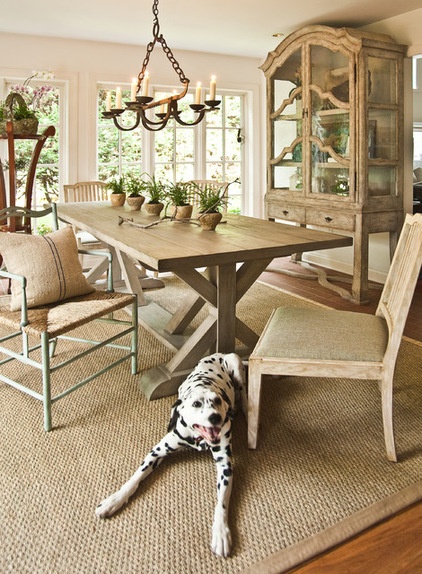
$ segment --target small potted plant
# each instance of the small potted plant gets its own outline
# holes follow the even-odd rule
[[[38,125],[38,120],[34,111],[28,107],[22,96],[18,93],[10,93],[7,97],[5,101],[0,103],[0,135],[6,135],[6,125],[7,121],[13,121],[13,131],[15,135],[32,135],[37,133]]]
[[[123,206],[125,202],[126,198],[125,187],[125,180],[124,175],[118,178],[114,178],[107,183],[107,188],[111,190],[110,199],[112,206]]]
[[[126,201],[130,208],[130,210],[140,210],[143,203],[144,203],[145,199],[144,195],[140,192],[143,191],[144,183],[141,179],[133,175],[129,175],[126,180],[126,189],[127,197]]]
[[[159,215],[164,207],[165,192],[165,188],[162,182],[157,181],[155,177],[146,173],[147,179],[143,181],[143,189],[147,196],[148,194],[149,200],[145,204],[145,209],[149,215]]]
[[[166,195],[169,200],[172,207],[172,217],[177,220],[190,219],[192,215],[193,205],[189,202],[190,186],[188,182],[178,182],[174,183],[170,183],[166,189]]]
[[[215,186],[208,184],[201,186],[194,184],[194,191],[198,198],[199,212],[198,219],[203,229],[208,230],[214,230],[222,218],[222,210],[226,207],[228,199],[227,196],[227,184],[223,184],[220,188],[215,188]]]

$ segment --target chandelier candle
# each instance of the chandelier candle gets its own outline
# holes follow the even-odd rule
[[[216,100],[216,81],[215,76],[211,76],[209,99],[201,104],[202,94],[201,82],[197,83],[194,100],[195,104],[190,104],[190,108],[198,115],[193,121],[184,121],[181,116],[181,112],[178,108],[178,102],[187,94],[190,81],[185,75],[160,31],[160,27],[158,19],[158,0],[153,0],[153,39],[147,46],[146,54],[138,78],[132,81],[129,102],[124,102],[127,107],[123,108],[121,88],[116,88],[116,97],[115,108],[110,107],[107,93],[106,108],[103,117],[112,119],[116,127],[123,131],[129,131],[138,127],[140,123],[149,131],[157,131],[163,129],[171,118],[182,126],[193,126],[201,122],[207,112],[219,109],[220,101]],[[179,78],[182,88],[180,92],[156,101],[149,94],[150,77],[147,68],[151,54],[158,41]],[[126,110],[135,112],[136,116],[133,126],[118,122],[120,117]]]

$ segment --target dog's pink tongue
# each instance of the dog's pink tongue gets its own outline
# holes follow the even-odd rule
[[[206,427],[198,425],[195,425],[195,427],[201,435],[207,442],[214,443],[218,441],[220,437],[220,428],[216,427]]]

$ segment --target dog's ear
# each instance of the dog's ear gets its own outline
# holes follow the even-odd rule
[[[228,419],[233,420],[235,416],[235,411],[231,406],[228,410],[226,415]]]
[[[173,431],[176,426],[179,415],[178,407],[182,402],[179,398],[174,404],[171,411],[171,416],[167,431],[168,432],[169,432]]]

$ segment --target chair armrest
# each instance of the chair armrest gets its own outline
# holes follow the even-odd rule
[[[97,256],[106,257],[108,258],[108,263],[107,286],[107,292],[114,292],[113,279],[113,271],[112,267],[113,257],[111,251],[97,250],[90,250],[78,249],[78,253],[80,254]]]
[[[22,327],[28,325],[28,319],[26,289],[27,284],[27,280],[25,276],[19,275],[0,269],[0,277],[3,277],[18,281],[21,283],[22,293],[21,316],[21,322],[20,324]]]

